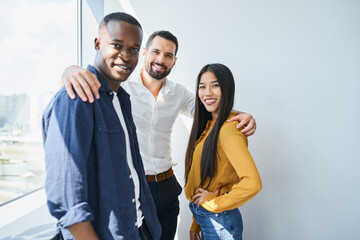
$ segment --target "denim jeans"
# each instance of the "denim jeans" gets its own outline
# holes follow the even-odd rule
[[[224,211],[220,213],[213,213],[208,211],[201,206],[198,206],[190,201],[189,206],[195,220],[201,227],[201,240],[213,240],[217,239],[226,240],[242,240],[242,236],[243,226],[242,218],[240,212],[238,208],[232,210]]]

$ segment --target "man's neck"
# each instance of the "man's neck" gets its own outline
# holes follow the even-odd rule
[[[155,99],[155,101],[156,101],[162,86],[165,80],[165,78],[164,78],[160,80],[154,78],[149,75],[144,69],[141,74],[141,77],[143,85],[151,92]]]
[[[120,82],[116,82],[118,81],[108,79],[102,72],[100,68],[95,64],[94,63],[94,67],[103,78],[111,90],[111,91],[116,92],[117,92],[120,86]]]

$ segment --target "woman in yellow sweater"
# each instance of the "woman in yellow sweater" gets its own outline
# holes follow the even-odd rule
[[[190,230],[190,240],[242,239],[242,218],[238,208],[255,196],[262,189],[261,180],[254,162],[247,148],[247,139],[241,132],[236,129],[237,122],[225,122],[230,117],[234,99],[234,79],[230,70],[222,64],[210,64],[203,67],[198,76],[197,81],[196,99],[194,120],[186,153],[185,174],[185,195],[190,202],[189,205],[193,215],[193,220]]]

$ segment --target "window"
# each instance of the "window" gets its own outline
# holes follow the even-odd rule
[[[60,76],[65,67],[72,64],[76,64],[76,58],[77,4],[76,0],[15,0],[6,0],[1,2],[0,15],[0,50],[1,54],[0,65],[0,204],[44,186],[45,165],[41,131],[41,120],[42,112],[55,92],[60,88]]]

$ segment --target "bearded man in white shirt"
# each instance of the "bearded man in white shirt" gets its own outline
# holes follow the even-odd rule
[[[172,166],[176,165],[171,158],[171,134],[174,123],[180,113],[189,116],[193,116],[195,104],[194,95],[183,86],[166,79],[177,60],[178,41],[176,37],[168,31],[157,31],[150,36],[143,52],[144,66],[136,80],[123,82],[121,85],[131,96],[132,113],[137,130],[140,150],[148,182],[156,207],[158,217],[162,227],[162,234],[161,239],[167,240],[174,239],[177,225],[177,217],[179,213],[179,202],[178,198],[182,189],[173,173]],[[101,85],[95,75],[88,71],[77,66],[70,66],[63,73],[62,80],[70,97],[74,99],[76,96],[73,87],[82,100],[92,102],[94,101],[93,94],[99,99],[98,89]],[[249,114],[239,112],[231,121],[240,121],[238,128],[246,127],[241,130],[248,137],[256,131],[256,120]],[[113,46],[118,48],[122,47],[119,42],[119,46]]]

